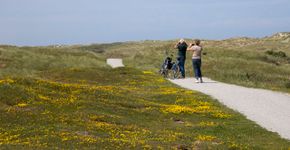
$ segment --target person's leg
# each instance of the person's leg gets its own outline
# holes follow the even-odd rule
[[[198,69],[197,60],[196,59],[192,59],[193,70],[195,74],[195,78],[198,79]]]
[[[201,67],[201,59],[198,59],[197,62],[197,71],[198,79],[199,77],[201,84],[203,82],[202,78]]]
[[[185,70],[184,66],[185,62],[185,58],[184,57],[180,57],[179,60],[179,66],[182,77],[185,77]]]

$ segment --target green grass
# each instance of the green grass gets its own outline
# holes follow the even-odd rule
[[[26,47],[0,46],[0,149],[153,149],[180,149],[184,148],[193,149],[289,149],[290,141],[283,139],[275,133],[267,131],[241,115],[227,108],[211,98],[203,94],[179,88],[165,80],[156,74],[164,57],[164,49],[171,49],[173,41],[145,41],[141,42],[135,42],[91,45],[87,46],[69,46],[57,48],[53,47]],[[285,86],[289,80],[289,65],[286,58],[279,58],[265,53],[277,46],[275,52],[283,51],[289,56],[286,44],[278,45],[276,41],[255,44],[239,47],[235,40],[226,41],[208,41],[204,43],[207,54],[203,60],[203,70],[205,75],[217,80],[248,86],[272,89],[289,92],[289,87]],[[126,68],[111,69],[105,63],[106,57],[120,57],[125,59]],[[188,54],[187,65],[187,76],[192,75],[190,57]]]

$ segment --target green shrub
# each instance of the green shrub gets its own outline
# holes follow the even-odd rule
[[[290,82],[289,80],[286,84],[285,82],[285,87],[289,89],[290,89]]]
[[[272,50],[269,50],[265,52],[268,56],[269,55],[276,57],[283,58],[287,57],[286,53],[282,51],[280,51],[276,52]]]

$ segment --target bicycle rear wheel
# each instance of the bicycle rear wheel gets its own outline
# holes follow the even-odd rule
[[[181,77],[181,74],[180,69],[178,65],[179,64],[174,64],[173,69],[172,67],[173,74],[173,78],[176,79]]]

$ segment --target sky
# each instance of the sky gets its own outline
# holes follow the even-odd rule
[[[27,45],[32,46],[40,46],[60,44],[80,44],[103,43],[146,40],[164,40],[186,38],[215,39],[216,40],[234,37],[260,37],[269,36],[278,32],[290,32],[290,0],[181,0],[0,0],[0,44],[5,44],[23,46]]]

